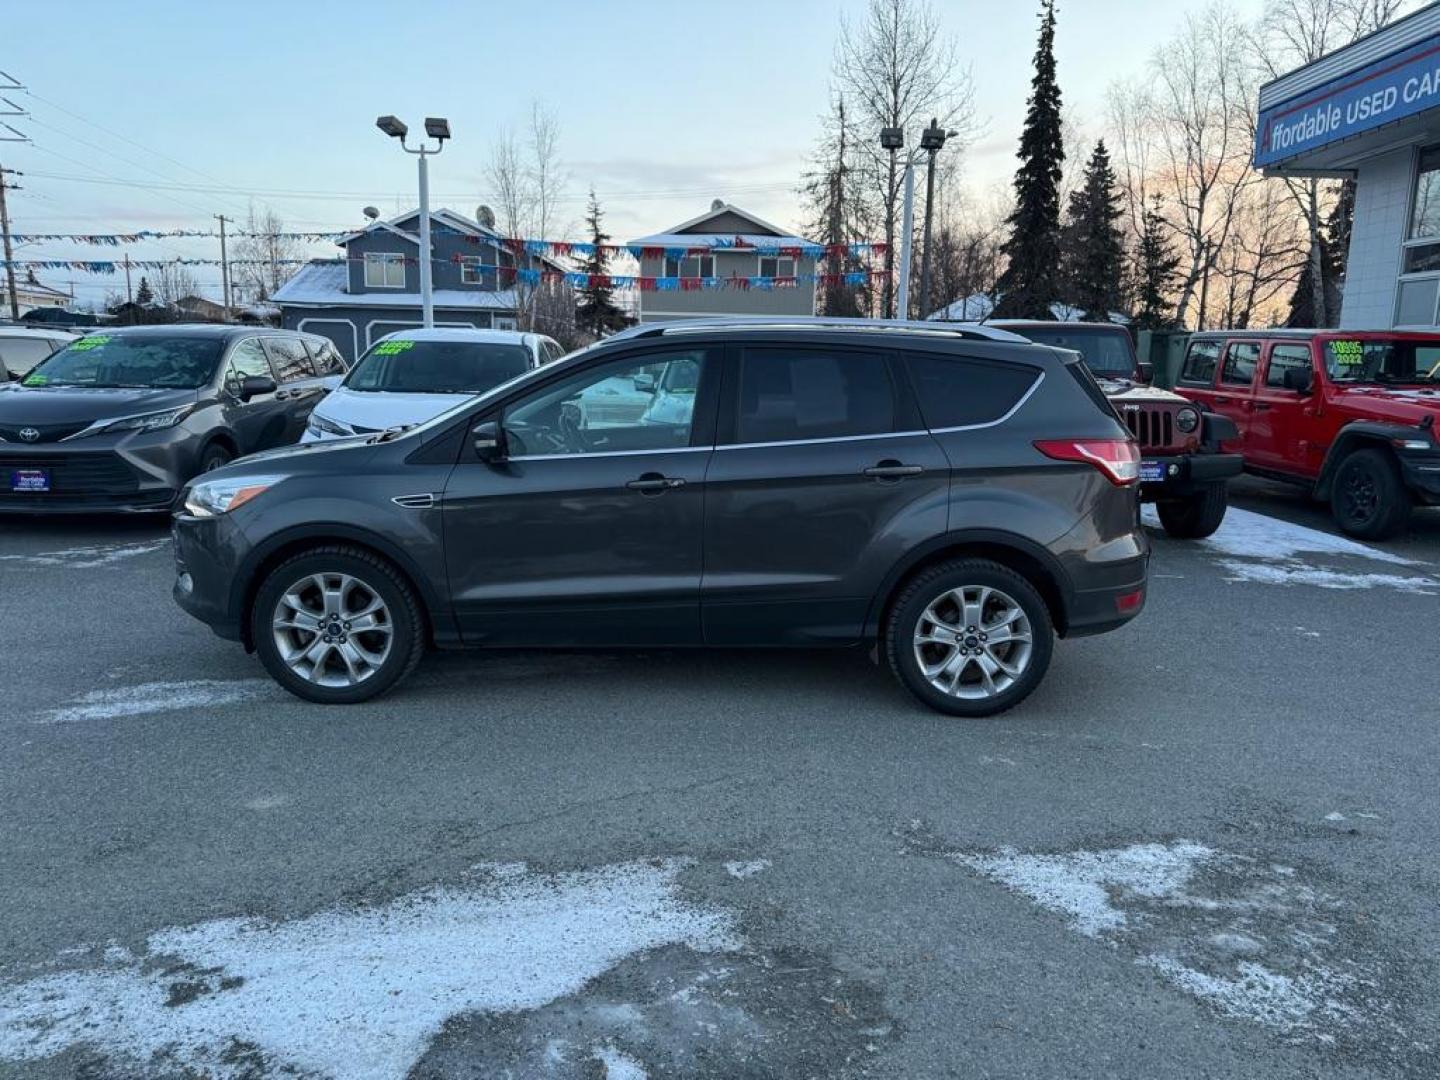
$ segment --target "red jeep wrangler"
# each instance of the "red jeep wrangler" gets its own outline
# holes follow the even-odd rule
[[[1272,330],[1197,333],[1191,340],[1176,389],[1192,401],[1232,418],[1240,435],[1229,447],[1240,451],[1247,473],[1304,485],[1315,497],[1328,500],[1341,530],[1364,539],[1382,539],[1402,529],[1414,504],[1440,504],[1440,444],[1434,426],[1440,411],[1440,333]]]
[[[1204,538],[1218,530],[1227,509],[1227,481],[1243,471],[1240,454],[1222,452],[1221,442],[1235,439],[1237,431],[1230,419],[1194,406],[1178,394],[1148,385],[1152,376],[1149,363],[1138,363],[1129,331],[1120,324],[992,320],[985,324],[1015,332],[1038,343],[1078,351],[1111,404],[1139,444],[1141,452],[1141,501],[1154,502],[1165,532],[1179,538]]]

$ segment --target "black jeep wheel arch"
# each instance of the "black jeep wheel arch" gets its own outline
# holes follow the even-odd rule
[[[1370,448],[1380,448],[1395,457],[1398,466],[1399,459],[1394,450],[1393,439],[1413,439],[1421,435],[1421,429],[1413,426],[1375,421],[1354,421],[1344,426],[1328,450],[1314,489],[1315,497],[1328,500],[1332,493],[1335,476],[1344,460],[1355,450]],[[1401,479],[1404,483],[1405,477],[1402,467]]]

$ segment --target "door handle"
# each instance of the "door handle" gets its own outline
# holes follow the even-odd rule
[[[1230,396],[1220,395],[1216,395],[1214,399],[1216,404],[1229,404],[1231,400]]]
[[[918,475],[924,472],[924,467],[917,465],[906,465],[896,461],[882,461],[876,465],[863,469],[863,475],[879,479],[897,479],[908,476]]]
[[[1261,402],[1256,402],[1252,403],[1251,407],[1255,412],[1264,411],[1270,409],[1271,407],[1269,403]]]
[[[636,479],[629,481],[625,486],[630,489],[655,494],[684,486],[686,482],[683,478],[667,477],[657,473],[647,473]]]

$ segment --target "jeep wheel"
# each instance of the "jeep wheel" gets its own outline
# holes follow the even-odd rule
[[[924,572],[904,587],[893,605],[884,636],[889,664],[903,685],[922,702],[939,711],[962,717],[985,717],[1009,709],[1027,697],[1042,680],[1051,658],[1054,635],[1049,611],[1035,588],[1016,572],[988,560],[968,559],[948,562]]]
[[[1158,516],[1167,534],[1179,539],[1200,539],[1212,535],[1220,526],[1228,508],[1228,489],[1224,483],[1207,484],[1198,492],[1184,499],[1158,501],[1156,507]]]
[[[272,677],[290,692],[306,700],[324,704],[346,704],[369,700],[387,691],[415,670],[424,651],[425,634],[419,605],[410,586],[389,563],[361,549],[335,545],[305,552],[282,563],[269,574],[258,591],[251,615],[251,633],[262,662]]]
[[[1355,451],[1344,459],[1336,472],[1331,493],[1332,512],[1339,527],[1349,535],[1368,540],[1379,540],[1393,536],[1403,527],[1411,511],[1411,496],[1404,486],[1394,461],[1386,451],[1370,448]]]

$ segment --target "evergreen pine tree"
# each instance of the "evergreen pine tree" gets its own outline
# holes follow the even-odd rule
[[[1161,212],[1161,199],[1156,195],[1142,213],[1142,231],[1136,254],[1135,280],[1136,298],[1136,311],[1131,325],[1134,330],[1165,330],[1175,328],[1171,291],[1177,279],[1180,259],[1171,245],[1170,229]]]
[[[1327,318],[1318,318],[1314,308],[1313,276],[1315,260],[1311,256],[1306,259],[1290,303],[1285,326],[1297,328],[1315,328],[1337,325],[1354,211],[1354,182],[1347,180],[1336,187],[1336,203],[1319,231],[1319,262],[1323,278]]]
[[[1334,286],[1338,292],[1343,291],[1355,206],[1355,180],[1345,180],[1338,186],[1336,202],[1324,226],[1324,236],[1330,252]]]
[[[586,220],[594,250],[582,266],[582,271],[590,276],[591,283],[580,290],[581,299],[576,311],[577,325],[584,331],[598,338],[623,328],[631,321],[613,301],[613,289],[607,279],[609,258],[601,248],[612,238],[603,232],[601,223],[602,213],[593,189],[590,193]]]
[[[1064,299],[1080,309],[1086,321],[1108,321],[1111,313],[1125,307],[1125,247],[1118,223],[1123,215],[1121,195],[1105,144],[1102,139],[1096,145],[1086,167],[1082,186],[1071,195],[1061,249]]]
[[[154,295],[146,277],[141,276],[138,288],[135,295],[135,303],[140,306],[147,306],[152,305],[155,301]]]
[[[1060,275],[1056,255],[1060,232],[1059,187],[1064,159],[1060,92],[1056,78],[1054,51],[1055,0],[1042,0],[1040,33],[1034,59],[1035,73],[1018,155],[1021,162],[1014,181],[1017,204],[1007,220],[1011,232],[1002,250],[1009,263],[998,283],[997,317],[1054,318],[1050,307],[1061,296]]]

